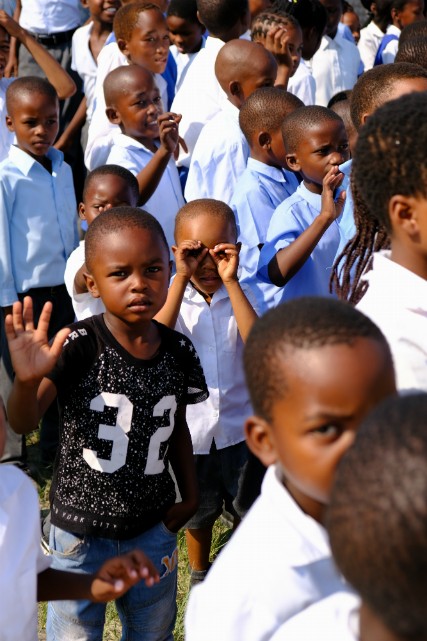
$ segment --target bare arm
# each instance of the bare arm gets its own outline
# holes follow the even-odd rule
[[[71,96],[75,93],[76,89],[75,83],[69,75],[41,44],[40,44],[24,29],[11,17],[1,10],[0,13],[0,24],[9,34],[12,38],[16,38],[21,44],[26,47],[45,74],[50,83],[54,86],[60,99],[64,99]]]
[[[343,179],[343,174],[339,172],[338,168],[334,167],[328,173],[323,182],[322,203],[321,212],[309,227],[288,246],[277,252],[268,265],[268,272],[271,282],[278,287],[284,286],[301,268],[310,256],[325,232],[342,211],[345,199],[345,193],[341,194],[335,204],[333,197],[333,192],[341,183]]]
[[[70,148],[75,139],[80,136],[81,131],[86,121],[86,115],[87,103],[86,98],[84,95],[73,117],[65,130],[55,144],[55,148],[64,151]]]

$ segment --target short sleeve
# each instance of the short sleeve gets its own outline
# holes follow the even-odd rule
[[[193,344],[187,337],[183,336],[183,340],[187,343],[189,352],[187,369],[186,388],[184,399],[186,404],[196,404],[205,401],[209,395],[205,378],[199,357]]]

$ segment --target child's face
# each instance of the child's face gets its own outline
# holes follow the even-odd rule
[[[159,91],[151,73],[141,67],[134,66],[134,74],[132,78],[127,80],[125,90],[117,99],[114,110],[115,119],[110,117],[111,111],[107,108],[107,115],[115,124],[119,124],[125,134],[145,144],[158,138],[159,134],[158,117],[162,112],[162,103]]]
[[[234,230],[230,224],[221,218],[202,213],[196,218],[187,220],[180,224],[176,238],[177,245],[186,240],[197,240],[201,242],[200,252],[205,247],[212,249],[217,245],[221,243],[236,244],[236,236]],[[209,303],[214,293],[222,286],[222,281],[218,273],[217,267],[211,256],[208,253],[198,266],[191,279],[193,285],[204,297]]]
[[[196,52],[201,48],[202,36],[205,30],[203,26],[199,23],[184,19],[177,16],[169,16],[167,19],[167,24],[172,42],[177,48],[180,53],[184,54],[188,54]]]
[[[395,21],[400,29],[402,29],[406,26],[415,22],[425,19],[423,14],[424,8],[424,4],[423,0],[413,0],[406,3],[400,11],[396,10],[396,14]]]
[[[299,65],[301,59],[303,47],[303,39],[302,32],[300,28],[296,28],[288,25],[286,28],[288,33],[288,41],[287,41],[292,60],[293,65],[290,76],[292,77],[295,73]]]
[[[342,13],[342,5],[341,0],[319,0],[326,10],[327,16],[327,21],[325,34],[331,38],[335,37]]]
[[[86,191],[84,202],[80,203],[79,208],[79,214],[80,218],[87,221],[89,226],[97,216],[104,211],[111,208],[121,206],[130,206],[135,207],[137,204],[134,193],[129,184],[126,180],[114,174],[100,175],[92,179],[89,186]]]
[[[311,192],[322,193],[322,182],[324,177],[333,166],[337,166],[349,159],[349,145],[344,124],[333,120],[327,120],[308,130],[300,141],[294,154],[287,154],[288,166],[294,171],[300,171],[303,176],[305,185]]]
[[[344,13],[343,14],[341,20],[342,23],[349,27],[355,40],[356,44],[360,41],[360,33],[361,27],[359,19],[357,14],[353,12],[349,11]]]
[[[105,24],[112,24],[116,13],[121,6],[121,0],[83,0],[82,4],[89,9],[90,16],[92,19]]]
[[[149,230],[132,227],[115,233],[106,235],[103,239],[102,244],[96,252],[90,274],[87,278],[88,289],[95,298],[101,298],[106,308],[107,321],[115,319],[134,327],[151,320],[166,302],[170,275],[169,252],[165,244],[157,234]]]
[[[160,12],[155,10],[142,11],[139,15],[138,21],[133,30],[130,40],[126,42],[118,40],[119,47],[131,63],[138,65],[147,69],[153,73],[163,73],[166,67],[170,43],[168,30],[166,21]]]
[[[271,422],[263,424],[264,431],[262,449],[264,459],[257,450],[253,450],[267,465],[277,461],[282,470],[284,484],[302,509],[321,522],[324,507],[328,502],[336,467],[340,459],[353,442],[359,424],[372,408],[382,400],[396,391],[392,363],[382,344],[370,338],[356,338],[352,344],[327,345],[309,350],[290,348],[277,367],[283,370],[283,378],[286,382],[285,397],[274,400],[271,410]],[[251,434],[250,429],[248,439],[251,446]],[[282,376],[279,370],[277,376]]]
[[[34,92],[30,93],[24,93],[19,97],[19,101],[15,100],[9,113],[6,117],[6,123],[9,130],[15,133],[19,148],[29,154],[36,159],[44,157],[54,142],[58,133],[59,125],[59,105],[58,100],[54,100],[49,96],[39,93]]]
[[[4,78],[4,72],[9,58],[10,46],[10,37],[8,33],[4,28],[0,27],[0,78]]]

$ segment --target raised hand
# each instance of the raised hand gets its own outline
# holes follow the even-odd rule
[[[37,328],[34,327],[32,298],[26,296],[23,305],[19,302],[14,302],[12,313],[7,315],[5,319],[5,330],[9,346],[12,362],[16,377],[22,382],[38,382],[51,371],[60,356],[64,342],[70,332],[69,328],[64,328],[57,333],[51,345],[49,345],[47,333],[53,305],[49,301],[45,304],[41,313]]]
[[[191,240],[186,240],[181,242],[178,246],[174,246],[173,249],[176,266],[176,274],[189,280],[208,252],[207,248],[202,246],[201,241]]]
[[[338,166],[333,166],[325,176],[323,180],[323,185],[321,203],[321,213],[333,220],[338,218],[342,212],[344,207],[346,196],[346,191],[341,192],[336,200],[334,200],[334,194],[336,189],[341,186],[345,175],[339,170]]]
[[[238,280],[237,273],[239,262],[238,257],[240,249],[240,243],[236,244],[226,243],[222,243],[209,250],[209,252],[217,267],[219,275],[225,285],[230,282],[234,282]]]
[[[180,138],[178,129],[179,123],[182,119],[182,115],[177,114],[170,112],[166,112],[158,117],[160,143],[169,153],[174,154],[177,150]]]

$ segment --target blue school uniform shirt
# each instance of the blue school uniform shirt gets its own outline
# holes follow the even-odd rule
[[[63,153],[51,147],[46,155],[52,161],[52,175],[31,156],[17,147],[12,145],[8,157],[0,165],[0,307],[8,306],[18,299],[17,293],[23,293],[32,288],[57,286],[64,283],[64,275],[67,258],[78,244],[76,204],[71,168],[63,161]]]
[[[269,283],[261,282],[257,276],[258,263],[260,254],[259,245],[265,242],[269,225],[273,214],[276,209],[283,201],[294,193],[299,184],[296,176],[291,172],[268,165],[249,157],[246,169],[238,180],[230,206],[235,214],[239,234],[238,239],[242,244],[239,260],[242,271],[241,280],[249,285],[256,295],[260,308],[267,308],[271,306],[279,288]]]
[[[269,283],[268,264],[278,251],[288,246],[310,226],[321,211],[321,195],[311,193],[302,182],[293,195],[281,204],[274,213],[268,230],[266,243],[261,251],[258,272],[259,277]],[[335,220],[325,232],[313,252],[301,268],[279,292],[275,298],[276,304],[288,300],[304,296],[329,296],[329,281],[334,260],[340,239],[338,224]]]

